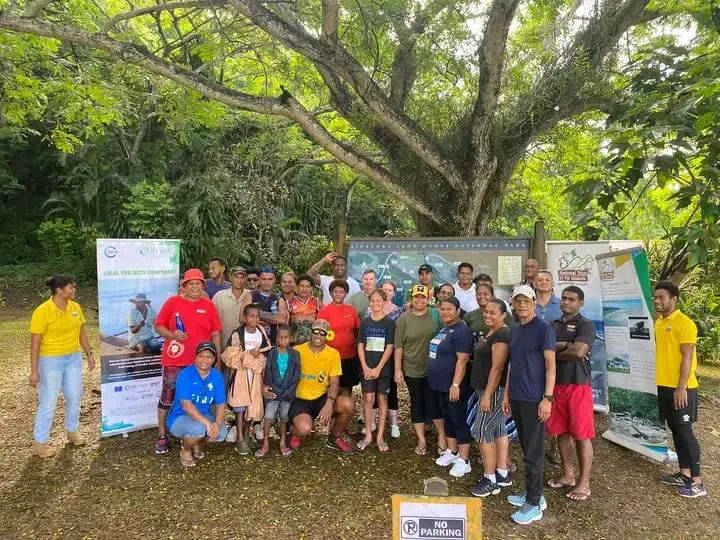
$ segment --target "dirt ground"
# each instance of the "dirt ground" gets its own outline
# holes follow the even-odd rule
[[[433,463],[434,446],[424,459],[414,455],[405,399],[401,402],[402,438],[390,443],[390,451],[383,456],[373,449],[347,458],[324,447],[321,437],[312,438],[291,458],[281,458],[275,445],[272,455],[261,461],[237,455],[230,444],[219,444],[208,451],[208,456],[196,469],[182,469],[177,458],[177,445],[165,457],[153,454],[154,434],[151,430],[100,440],[99,372],[86,375],[81,430],[91,443],[82,448],[63,447],[54,459],[41,460],[30,455],[36,399],[35,391],[27,385],[29,358],[29,305],[0,308],[0,338],[4,351],[4,376],[0,382],[0,538],[149,538],[318,539],[379,539],[392,537],[391,494],[421,494],[423,479],[436,475],[447,478],[451,496],[465,496],[481,470],[474,449],[473,473],[464,479],[453,479]],[[720,538],[720,510],[715,489],[720,478],[720,370],[703,369],[701,383],[704,389],[698,431],[703,453],[703,473],[709,496],[687,501],[655,480],[666,468],[600,438],[595,441],[596,452],[591,499],[584,502],[570,502],[561,491],[545,490],[549,506],[544,521],[522,528],[509,521],[511,510],[503,494],[483,500],[483,528],[486,538],[571,538],[575,539],[630,538]],[[58,446],[64,443],[62,405],[54,423],[53,440]],[[512,459],[521,464],[520,447],[512,444]],[[556,466],[546,466],[545,481],[558,473]],[[605,417],[597,416],[598,433],[605,428]],[[509,493],[523,485],[520,473]],[[97,339],[97,326],[91,322],[92,335]]]

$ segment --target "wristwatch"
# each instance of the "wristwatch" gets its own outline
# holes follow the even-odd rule
[[[458,388],[461,386],[457,383],[452,383],[452,387],[454,388]]]
[[[542,396],[544,397],[543,398],[547,400],[551,403],[552,403],[554,399],[553,395],[550,395],[546,394]]]

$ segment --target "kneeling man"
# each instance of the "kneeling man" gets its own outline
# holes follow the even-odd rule
[[[212,367],[216,360],[217,350],[213,342],[201,342],[195,349],[195,363],[179,372],[176,380],[175,397],[167,418],[167,426],[171,434],[182,441],[180,452],[180,463],[186,467],[195,467],[195,460],[204,458],[202,444],[207,441],[214,442],[223,441],[228,433],[224,421],[226,395],[224,387],[224,378],[218,370]],[[213,414],[212,406],[216,407]]]
[[[354,413],[354,403],[350,397],[339,395],[339,382],[342,371],[339,351],[325,344],[331,330],[328,321],[320,319],[313,322],[310,341],[294,347],[300,354],[300,379],[297,386],[296,397],[290,409],[289,416],[292,423],[292,436],[290,440],[290,446],[293,451],[300,446],[300,440],[311,433],[315,419],[321,424],[328,425],[334,416],[334,422],[326,445],[345,454],[351,454],[353,450],[351,445],[341,437]]]

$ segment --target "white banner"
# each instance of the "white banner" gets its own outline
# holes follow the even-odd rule
[[[607,362],[599,272],[596,256],[612,251],[643,245],[641,241],[631,240],[610,240],[608,241],[550,241],[546,243],[547,267],[553,275],[555,283],[555,295],[559,297],[566,286],[575,285],[582,289],[585,295],[584,305],[580,313],[594,322],[596,333],[596,338],[591,352],[592,386],[595,411],[608,413],[607,376]]]
[[[157,426],[157,405],[161,389],[160,349],[163,341],[154,331],[154,318],[164,302],[178,291],[179,272],[180,240],[98,239],[97,247],[99,319],[101,346],[101,377],[102,437]]]

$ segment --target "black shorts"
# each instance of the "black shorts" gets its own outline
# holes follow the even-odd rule
[[[351,388],[358,385],[360,382],[360,365],[358,357],[351,357],[353,358],[341,359],[342,374],[339,380],[339,386],[342,388]]]
[[[307,400],[299,398],[295,398],[290,408],[288,417],[292,421],[295,416],[302,414],[307,414],[311,416],[311,418],[315,419],[326,402],[327,398],[327,394],[323,394],[322,396],[313,400]]]
[[[657,386],[657,392],[658,406],[660,421],[665,422],[670,426],[692,423],[696,422],[698,418],[698,399],[697,388],[687,390],[687,407],[675,410],[673,397],[675,388]]]
[[[360,382],[362,393],[380,394],[389,395],[392,377],[386,370],[384,370],[377,379],[373,379],[367,380],[363,377]]]

